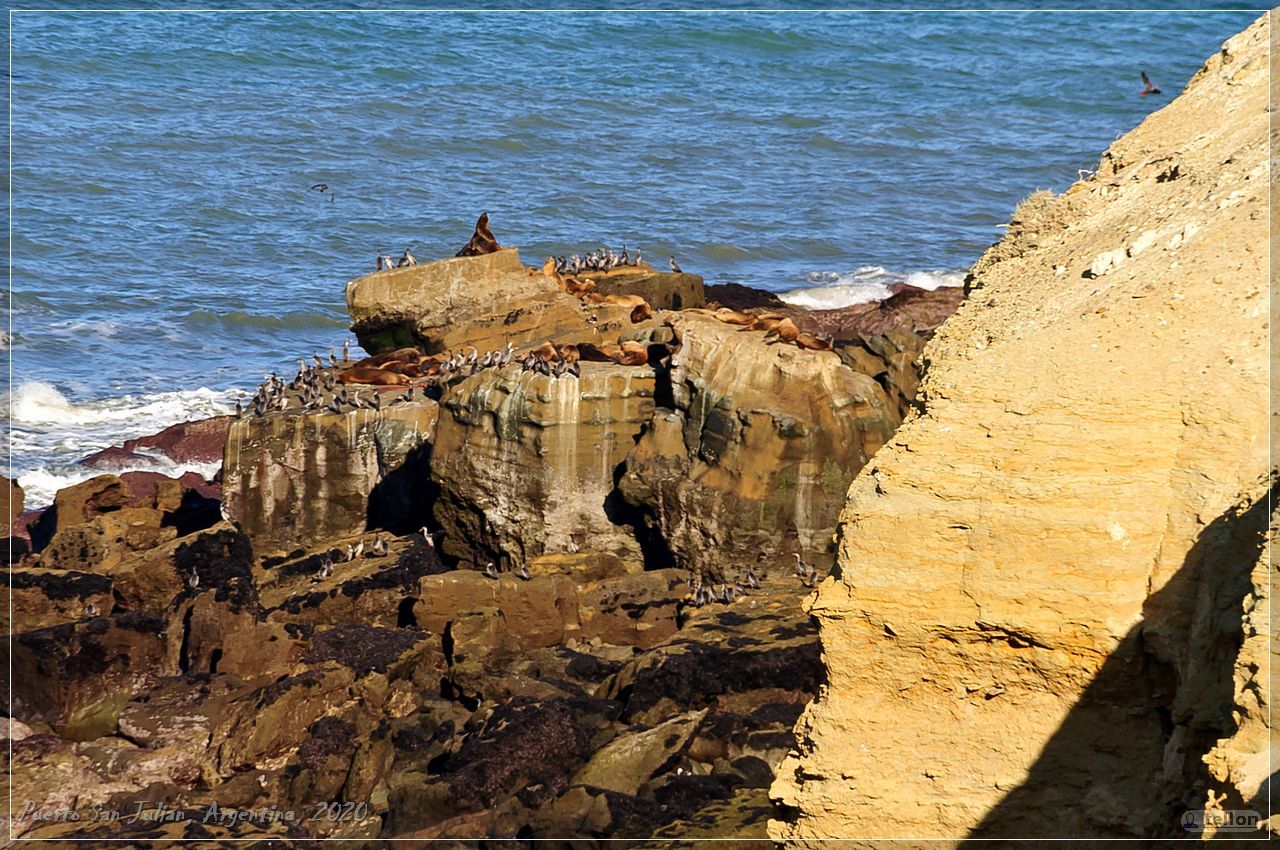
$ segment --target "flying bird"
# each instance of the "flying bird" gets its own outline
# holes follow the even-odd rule
[[[316,191],[323,195],[327,193],[330,198],[331,203],[336,196],[330,189],[328,185],[323,183],[318,183],[310,186],[309,191]]]
[[[1140,93],[1140,95],[1144,96],[1161,93],[1161,89],[1153,84],[1145,71],[1140,72],[1141,79],[1144,85],[1144,89]]]

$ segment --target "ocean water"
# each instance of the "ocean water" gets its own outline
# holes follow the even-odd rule
[[[11,463],[33,505],[45,504],[57,487],[92,474],[73,463],[86,453],[179,420],[226,410],[272,370],[288,371],[298,356],[340,345],[347,336],[343,285],[373,267],[374,252],[412,249],[420,261],[454,254],[484,209],[500,242],[521,247],[526,262],[607,244],[663,261],[670,254],[711,283],[732,281],[770,289],[806,306],[835,306],[884,296],[889,284],[957,285],[1019,200],[1039,188],[1063,190],[1117,137],[1177,94],[1206,57],[1256,13],[548,13],[21,13],[12,16],[12,214]],[[1142,68],[1164,88],[1162,96],[1139,97]],[[321,181],[334,189],[334,199],[307,190]]]

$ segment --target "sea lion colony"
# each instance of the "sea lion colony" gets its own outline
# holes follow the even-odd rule
[[[457,352],[429,355],[412,346],[351,361],[350,341],[344,342],[341,358],[330,348],[327,362],[314,352],[311,363],[300,359],[297,375],[287,384],[272,372],[259,387],[247,408],[237,402],[236,417],[283,412],[344,414],[363,409],[381,410],[383,388],[405,388],[389,404],[413,401],[416,389],[426,398],[429,392],[440,393],[450,384],[484,370],[518,365],[521,370],[555,379],[580,377],[580,360],[635,366],[651,362],[655,356],[650,346],[631,340],[601,340],[594,342],[543,343],[517,355],[510,341],[504,350]],[[581,256],[548,257],[540,270],[586,306],[611,305],[629,309],[629,319],[634,325],[654,317],[655,309],[639,295],[604,295],[598,292],[595,279],[583,276],[585,272],[607,273],[618,268],[629,267],[652,270],[637,253],[633,259],[624,245],[620,253],[604,247]],[[689,308],[683,312],[704,314],[748,332],[764,332],[766,344],[782,342],[813,351],[833,351],[832,337],[820,338],[799,329],[791,318],[775,312],[747,313],[713,304],[705,308]],[[501,249],[489,229],[488,213],[481,214],[470,241],[455,256],[476,256]],[[406,248],[396,267],[416,266],[417,260]],[[393,268],[390,256],[377,252],[378,272]],[[597,316],[591,312],[586,321],[598,334]]]

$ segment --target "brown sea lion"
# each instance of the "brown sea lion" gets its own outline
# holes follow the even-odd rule
[[[577,344],[569,343],[563,343],[555,346],[558,355],[567,363],[571,364],[579,361],[581,355]]]
[[[729,308],[721,307],[715,311],[715,317],[720,321],[729,324],[747,326],[751,325],[757,320],[754,316],[737,311]]]
[[[615,361],[623,365],[645,365],[648,361],[648,347],[641,343],[629,340],[621,343],[621,356]]]
[[[493,236],[489,229],[489,220],[487,212],[483,212],[477,221],[473,235],[469,241],[455,256],[459,257],[470,256],[475,256],[497,252],[501,247]]]
[[[605,298],[605,303],[621,306],[627,308],[633,308],[646,303],[644,297],[637,295],[607,295]]]
[[[635,307],[630,314],[630,321],[634,324],[650,319],[653,315],[652,310],[647,302],[643,302]]]
[[[422,359],[423,355],[419,349],[412,347],[405,347],[393,351],[367,357],[355,364],[355,368],[368,367],[377,368],[394,361],[417,363]]]
[[[548,257],[542,267],[542,272],[545,276],[557,279],[560,277],[556,271],[556,262],[554,257]]]
[[[551,341],[547,341],[532,349],[529,353],[545,360],[550,360],[555,358],[559,355],[556,347]]]
[[[783,321],[783,317],[773,316],[760,316],[755,319],[747,330],[770,332],[774,330],[781,321]]]
[[[401,385],[406,385],[410,383],[409,379],[403,375],[397,374],[383,369],[354,367],[341,373],[337,377],[337,382],[388,386]]]
[[[765,341],[781,340],[790,343],[794,343],[800,334],[798,327],[793,323],[791,319],[787,318],[778,322],[765,336]]]
[[[597,304],[603,304],[607,302],[607,297],[595,291],[588,291],[582,296],[582,300],[586,303]]]
[[[829,351],[833,349],[831,341],[824,338],[819,338],[805,332],[801,332],[795,340],[795,344],[801,348],[810,350],[823,351]]]
[[[598,343],[578,343],[578,349],[581,360],[596,362],[618,362],[623,355],[622,349],[614,341],[602,341]]]

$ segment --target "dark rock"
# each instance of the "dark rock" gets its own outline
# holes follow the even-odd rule
[[[302,660],[307,663],[317,663],[328,660],[336,661],[354,671],[358,677],[371,672],[385,673],[390,665],[397,661],[408,649],[423,639],[422,632],[394,630],[366,626],[354,623],[343,623],[333,628],[317,632],[313,639],[313,648]]]
[[[735,283],[705,285],[705,295],[708,303],[714,302],[734,310],[743,311],[754,309],[765,309],[775,311],[791,309],[791,305],[786,304],[774,293]]]
[[[155,451],[178,463],[210,463],[220,461],[233,416],[217,416],[209,418],[174,424],[155,434],[125,441],[122,447],[125,452],[136,452],[141,449]]]

